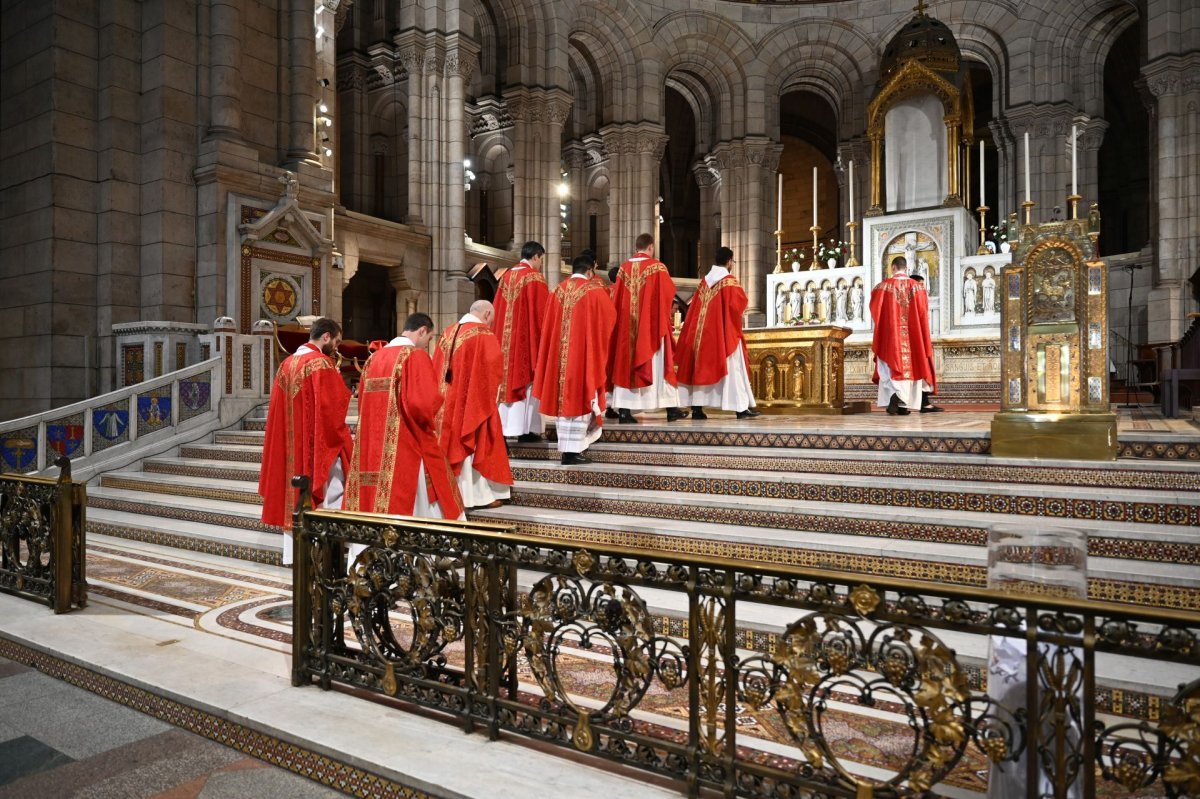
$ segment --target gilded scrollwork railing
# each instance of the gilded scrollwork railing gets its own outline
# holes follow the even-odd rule
[[[85,606],[87,601],[85,574],[85,528],[86,486],[71,480],[70,460],[64,457],[54,463],[60,470],[57,478],[20,476],[9,474],[0,475],[0,590],[45,603],[58,613]]]
[[[1200,614],[1000,592],[613,547],[521,535],[508,526],[310,510],[310,503],[295,516],[293,684],[353,685],[449,713],[467,729],[514,732],[675,778],[690,796],[713,790],[729,797],[910,796],[936,791],[970,751],[975,759],[1021,774],[1040,796],[1095,796],[1100,780],[1176,798],[1200,793]],[[1114,720],[1096,711],[1097,657],[1135,658],[1144,669],[1177,668],[1186,676],[1157,723]],[[882,707],[904,721],[910,741],[888,771],[864,770],[833,732],[837,704]],[[1023,708],[1004,705],[967,677],[972,666],[950,642],[1018,639],[1025,647]],[[770,714],[785,731],[785,745],[767,753],[739,731],[739,707]],[[672,691],[686,695],[683,727],[652,723],[647,697]],[[770,648],[749,648],[738,620],[763,617],[782,619]],[[673,607],[687,609],[677,628],[664,629],[644,597],[674,595]],[[592,678],[586,697],[573,680],[571,658],[583,653],[605,676],[602,690]],[[345,553],[354,542],[368,546],[347,568]]]

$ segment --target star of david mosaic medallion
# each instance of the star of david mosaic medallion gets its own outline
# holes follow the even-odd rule
[[[289,320],[295,315],[299,302],[299,287],[295,281],[287,276],[277,275],[267,275],[262,281],[262,304],[264,311],[276,320]]]

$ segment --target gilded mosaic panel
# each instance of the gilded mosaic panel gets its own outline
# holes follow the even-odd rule
[[[22,473],[30,471],[36,468],[38,455],[38,430],[37,426],[33,426],[5,433],[0,440],[0,473]]]
[[[46,442],[49,449],[53,451],[56,457],[63,456],[70,458],[82,453],[81,449],[84,442],[84,414],[81,412],[46,424]]]
[[[115,445],[129,440],[129,413],[127,403],[123,402],[117,402],[92,409],[92,452],[97,453]]]
[[[171,426],[172,422],[171,404],[172,400],[171,385],[165,385],[137,395],[137,412],[138,416],[137,427],[139,436]]]
[[[182,422],[209,411],[211,407],[211,380],[209,372],[190,378],[179,380],[179,421]]]

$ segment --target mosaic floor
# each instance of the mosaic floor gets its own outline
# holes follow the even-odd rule
[[[164,623],[220,639],[222,649],[245,661],[263,657],[282,663],[290,653],[290,576],[280,568],[97,536],[88,546],[88,575],[91,591],[91,611],[118,615],[127,629]],[[826,729],[845,755],[854,759],[861,773],[876,776],[898,760],[912,740],[905,717],[896,709],[881,707],[866,709],[848,701],[832,703]],[[739,741],[772,762],[787,763],[794,752],[785,729],[773,711],[738,708]],[[672,739],[686,734],[687,690],[669,691],[655,685],[639,709],[635,721],[646,732]],[[569,690],[584,703],[600,703],[609,683],[606,652],[577,649],[566,658]],[[976,796],[986,789],[987,766],[981,755],[970,752],[947,782],[950,796]],[[522,680],[522,695],[532,703],[541,695],[533,680]],[[398,637],[407,637],[406,621],[396,620]],[[449,653],[452,663],[460,654],[453,651]],[[528,678],[528,668],[523,664],[522,674]]]

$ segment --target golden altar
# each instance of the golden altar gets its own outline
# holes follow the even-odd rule
[[[840,414],[853,411],[845,407],[843,369],[844,341],[853,332],[850,328],[830,325],[749,329],[744,332],[750,367],[750,379],[758,410],[768,414]]]

